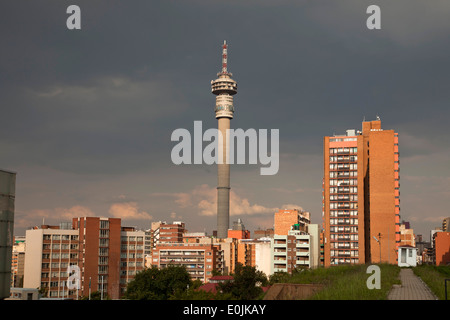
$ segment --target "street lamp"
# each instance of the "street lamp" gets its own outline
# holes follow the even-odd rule
[[[377,239],[374,235],[373,238],[378,242],[379,246],[379,256],[380,254],[379,262],[381,265],[381,244],[380,239],[381,241],[381,233],[378,234],[379,239]]]

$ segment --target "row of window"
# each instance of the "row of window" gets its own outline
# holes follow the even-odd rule
[[[330,170],[357,170],[357,163],[330,163],[329,166]]]
[[[331,242],[330,245],[331,248],[334,249],[358,249],[359,245],[358,242]]]
[[[332,186],[354,186],[358,184],[358,180],[356,179],[333,179],[329,181],[331,187]]]
[[[68,240],[77,241],[78,239],[78,235],[52,235],[47,234],[43,235],[43,240],[54,240],[52,241]]]
[[[144,265],[143,261],[132,261],[126,262],[122,261],[120,264],[120,265],[122,268],[137,267],[143,267]]]
[[[355,147],[346,147],[342,148],[330,148],[329,151],[330,154],[347,153],[357,153],[357,148]]]
[[[359,254],[358,250],[330,250],[330,256],[333,257],[339,257],[343,256],[358,257],[359,255]]]
[[[349,233],[358,233],[358,227],[356,226],[350,226],[346,227],[342,226],[330,226],[330,232],[335,233],[342,233],[340,232]]]
[[[143,245],[136,245],[132,244],[130,245],[122,244],[121,246],[121,250],[143,250]]]
[[[143,253],[128,253],[128,256],[127,253],[121,253],[121,256],[119,256],[123,259],[129,258],[130,259],[143,259],[144,255]]]
[[[68,249],[77,250],[78,248],[78,244],[69,244],[61,243],[63,244],[58,243],[48,244],[44,243],[43,245],[43,249],[46,250],[52,249],[53,250],[70,250]]]
[[[357,162],[357,155],[353,155],[355,156],[330,156],[329,158],[330,162]]]
[[[331,241],[340,240],[354,241],[358,241],[359,237],[358,238],[358,234],[345,234],[341,235],[335,234],[330,234],[330,239]]]
[[[358,207],[358,203],[356,202],[330,202],[330,209],[357,209]]]
[[[353,187],[347,186],[342,186],[338,187],[330,187],[330,194],[337,193],[358,193],[358,187],[351,186]]]
[[[78,258],[78,254],[76,253],[55,253],[49,254],[46,253],[42,254],[42,259],[70,259],[76,259]]]
[[[68,269],[66,268],[70,265],[77,265],[77,263],[75,262],[70,262],[70,264],[66,262],[60,262],[62,263],[56,262],[57,263],[53,262],[55,263],[42,263],[42,269],[47,269],[51,267],[51,269]]]
[[[335,137],[329,139],[331,140],[328,141],[332,142],[336,142],[349,141],[357,141],[357,138],[356,137],[352,138],[347,137],[345,138],[333,138]]]
[[[356,210],[331,210],[330,213],[330,217],[334,217],[349,216],[356,216],[358,215],[358,211]]]
[[[332,178],[342,178],[353,177],[357,177],[358,175],[357,171],[330,171],[329,175],[331,179]]]
[[[143,240],[144,240],[142,236],[132,236],[126,237],[128,236],[122,236],[121,239],[122,242],[143,242]]]
[[[347,201],[358,201],[358,195],[342,195],[333,194],[335,195],[330,195],[329,199],[331,200],[329,201],[340,201],[338,200]]]
[[[330,221],[330,225],[334,225],[345,224],[357,225],[358,223],[358,219],[356,218],[331,218]]]

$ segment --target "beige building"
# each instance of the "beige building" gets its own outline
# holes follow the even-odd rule
[[[12,252],[11,278],[11,287],[23,287],[24,266],[25,258],[25,237],[15,237],[14,240]]]
[[[24,279],[23,288],[40,288],[46,292],[45,297],[53,298],[60,297],[76,297],[76,292],[72,290],[68,290],[66,285],[68,278],[67,270],[70,265],[78,265],[79,253],[79,238],[78,230],[43,228],[26,230],[26,243],[25,258]]]

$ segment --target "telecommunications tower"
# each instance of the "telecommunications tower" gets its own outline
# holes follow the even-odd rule
[[[234,112],[233,97],[237,92],[237,83],[231,78],[232,74],[227,69],[227,44],[225,40],[222,47],[222,70],[217,74],[218,78],[211,81],[212,92],[216,97],[215,116],[218,121],[218,130],[221,132],[223,141],[222,148],[222,161],[218,161],[218,181],[217,190],[218,194],[217,211],[217,238],[227,238],[229,226],[230,181],[230,166],[227,160],[227,156],[229,151],[229,142],[227,138],[227,130],[230,129],[230,122],[233,117]]]

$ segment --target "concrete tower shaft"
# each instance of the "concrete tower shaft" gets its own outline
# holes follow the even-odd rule
[[[227,66],[228,56],[226,40],[224,41],[222,55],[222,71],[217,74],[218,78],[211,81],[212,93],[216,95],[215,115],[218,120],[218,130],[222,133],[223,141],[222,150],[223,160],[221,164],[218,164],[218,183],[217,190],[218,194],[217,211],[217,238],[227,238],[229,226],[230,180],[230,166],[226,160],[229,150],[229,142],[226,134],[230,127],[230,121],[233,117],[234,112],[233,97],[237,92],[237,83],[231,78],[232,74],[228,70]]]

